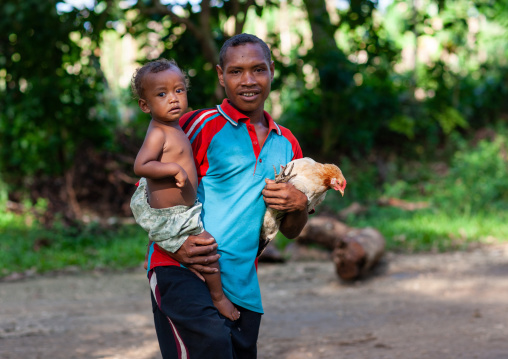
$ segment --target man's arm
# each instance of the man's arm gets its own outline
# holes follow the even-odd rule
[[[281,222],[279,229],[285,237],[292,239],[297,237],[304,227],[308,220],[307,205],[307,196],[302,192],[295,188],[292,184],[286,183],[276,183],[272,180],[266,179],[266,185],[262,192],[266,205],[274,209],[287,212]]]

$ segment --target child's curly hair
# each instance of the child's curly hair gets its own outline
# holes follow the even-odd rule
[[[131,88],[134,95],[137,99],[144,97],[144,90],[142,86],[142,81],[144,76],[148,73],[157,73],[172,68],[178,69],[181,73],[184,79],[185,86],[188,91],[190,86],[190,82],[188,77],[186,73],[178,66],[175,60],[171,59],[160,58],[156,60],[148,62],[144,65],[136,70],[131,80]]]

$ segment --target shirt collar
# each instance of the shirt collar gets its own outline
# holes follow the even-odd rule
[[[217,109],[222,116],[226,118],[232,125],[237,126],[240,120],[246,120],[250,121],[250,118],[243,114],[235,108],[230,104],[227,98],[223,100],[222,105],[217,105]],[[268,124],[269,130],[270,131],[274,130],[278,135],[282,135],[280,127],[279,127],[268,113],[268,112],[264,111],[264,115],[267,120]]]

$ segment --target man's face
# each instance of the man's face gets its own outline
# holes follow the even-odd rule
[[[264,103],[268,96],[271,88],[271,82],[273,79],[274,63],[266,58],[260,45],[253,43],[248,43],[228,48],[224,59],[223,68],[217,65],[217,70],[220,83],[225,89],[226,94],[233,106],[246,115],[250,117],[258,112],[262,112],[264,107]]]
[[[153,119],[162,123],[168,123],[177,121],[187,110],[188,103],[187,100],[187,93],[184,79],[182,74],[178,69],[170,68],[157,73],[149,73],[144,76],[142,85],[144,90],[143,98],[138,101],[140,107],[143,112],[151,114]]]

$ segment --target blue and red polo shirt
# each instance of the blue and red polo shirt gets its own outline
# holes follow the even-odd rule
[[[265,116],[268,122],[269,132],[262,148],[258,142],[255,130],[248,117],[239,112],[226,99],[215,108],[191,111],[180,118],[180,125],[191,143],[198,175],[198,185],[197,196],[203,207],[201,216],[205,229],[217,240],[222,283],[225,295],[235,304],[259,313],[263,312],[255,262],[258,249],[260,231],[266,207],[261,192],[265,185],[265,178],[274,179],[274,165],[278,172],[281,165],[302,157],[302,152],[297,140],[289,130],[275,123],[266,111]],[[161,251],[154,243],[149,254],[149,268],[179,264]]]

